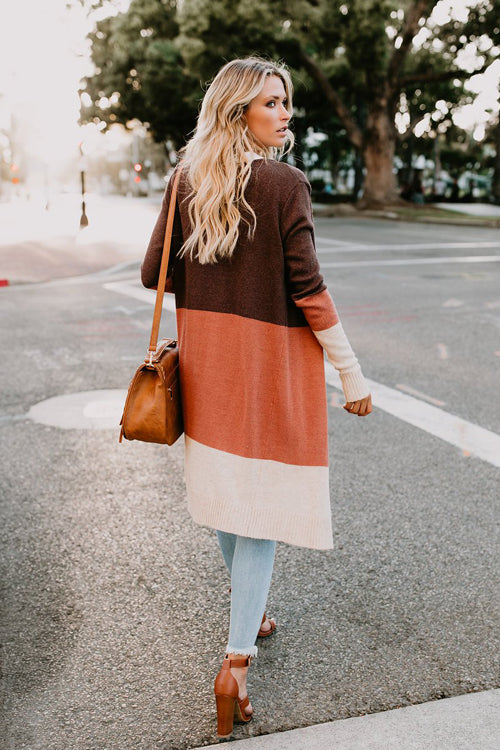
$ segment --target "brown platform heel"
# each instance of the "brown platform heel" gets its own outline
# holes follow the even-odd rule
[[[259,629],[257,636],[258,637],[267,637],[271,635],[275,632],[276,628],[276,623],[274,619],[273,618],[269,618],[269,623],[270,621],[271,626],[269,630],[265,630]],[[261,625],[265,622],[266,618],[266,614],[264,613],[262,620]]]
[[[252,657],[248,656],[237,659],[230,659],[226,656],[223,661],[221,669],[215,680],[214,691],[216,700],[217,716],[217,739],[225,739],[231,736],[234,722],[246,723],[251,720],[252,715],[247,715],[244,710],[249,703],[248,695],[244,698],[240,700],[238,697],[239,686],[237,681],[230,671],[230,667],[245,667],[250,665]]]

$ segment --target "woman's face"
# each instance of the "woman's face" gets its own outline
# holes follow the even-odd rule
[[[279,148],[285,143],[287,125],[292,116],[285,107],[287,103],[284,85],[280,77],[273,75],[268,76],[262,90],[248,105],[244,117],[248,127],[252,134],[267,147],[273,146]]]

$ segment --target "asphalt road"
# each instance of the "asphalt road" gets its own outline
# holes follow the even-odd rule
[[[181,442],[172,448],[117,441],[118,430],[63,429],[34,422],[26,416],[31,406],[54,396],[104,389],[124,389],[146,348],[152,312],[151,302],[123,293],[138,288],[138,263],[120,272],[1,289],[2,371],[0,422],[3,590],[2,655],[5,748],[9,750],[182,750],[213,743],[216,732],[212,685],[226,642],[229,606],[228,579],[212,530],[194,526],[185,510]],[[278,621],[278,633],[262,643],[249,677],[249,691],[256,713],[250,725],[236,729],[235,738],[279,731],[500,686],[498,582],[498,467],[477,457],[466,443],[462,449],[398,417],[377,408],[368,419],[354,418],[339,407],[343,397],[329,386],[331,489],[335,549],[325,553],[279,544],[268,610]],[[500,253],[498,230],[367,221],[318,219],[316,237],[323,269],[348,334],[369,379],[495,433],[500,432],[499,383],[500,264],[486,259]],[[164,313],[164,336],[175,333],[174,314]],[[121,293],[104,285],[122,283]]]

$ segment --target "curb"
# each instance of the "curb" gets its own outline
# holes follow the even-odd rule
[[[346,210],[342,209],[335,211],[335,207],[327,204],[313,204],[313,212],[315,217],[322,218],[347,219],[351,218],[362,219],[381,219],[397,222],[435,224],[439,224],[455,226],[467,226],[481,228],[500,228],[500,219],[474,220],[474,217],[463,216],[451,217],[418,217],[418,215],[407,217],[402,216],[390,211],[381,211],[365,210],[361,211],[347,204],[350,208]]]
[[[412,750],[496,750],[500,745],[500,689],[491,689],[399,708],[287,731],[235,740],[228,744],[237,744],[240,750],[318,750]],[[220,746],[212,744],[204,747],[213,748]]]

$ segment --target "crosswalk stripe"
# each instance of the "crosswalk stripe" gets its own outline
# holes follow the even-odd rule
[[[500,435],[479,426],[407,394],[374,381],[367,378],[367,383],[372,395],[374,406],[408,423],[457,447],[466,455],[473,455],[495,466],[500,468]],[[342,390],[339,374],[330,364],[326,362],[325,369],[327,383],[338,390]]]
[[[366,267],[389,266],[423,265],[428,264],[442,264],[465,263],[465,264],[499,262],[500,260],[500,255],[493,255],[489,256],[472,256],[442,257],[395,259],[351,261],[321,262],[321,268],[348,267]]]

